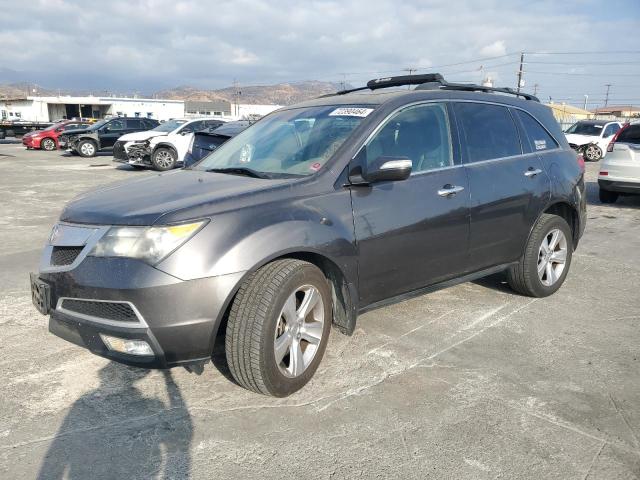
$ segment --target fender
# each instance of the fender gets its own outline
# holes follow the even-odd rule
[[[173,144],[166,142],[159,142],[158,144],[154,145],[150,155],[152,156],[158,148],[159,148],[163,147],[171,149],[175,154],[177,159],[178,155],[178,154],[177,150]],[[179,161],[179,160],[180,159],[176,160]]]

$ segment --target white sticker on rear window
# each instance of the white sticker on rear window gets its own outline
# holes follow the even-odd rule
[[[369,115],[373,110],[372,108],[366,108],[344,107],[340,107],[330,113],[329,116],[346,116],[365,117]]]
[[[547,148],[546,144],[546,140],[534,140],[536,150],[543,150]]]

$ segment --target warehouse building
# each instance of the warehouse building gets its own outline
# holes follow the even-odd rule
[[[32,122],[49,122],[77,117],[96,118],[103,118],[113,116],[126,116],[151,118],[161,121],[184,116],[185,108],[184,101],[180,100],[116,97],[96,97],[92,96],[82,97],[61,96],[45,97],[28,96],[20,98],[0,99],[0,121],[13,121],[20,120]]]
[[[185,100],[185,112],[187,116],[216,116],[220,117],[231,116],[231,106],[230,102],[224,100],[204,101],[197,101]]]

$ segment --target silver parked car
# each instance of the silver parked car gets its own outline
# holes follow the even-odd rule
[[[640,122],[625,126],[607,147],[608,155],[603,159],[598,178],[600,200],[604,203],[614,203],[620,195],[636,194],[640,196]]]

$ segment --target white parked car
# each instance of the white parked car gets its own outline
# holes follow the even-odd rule
[[[222,119],[207,117],[208,118],[184,119],[173,119],[165,122],[151,130],[122,135],[115,144],[113,151],[114,161],[140,167],[152,168],[162,171],[178,167],[182,164],[192,139],[193,132],[217,128],[226,121]]]
[[[640,123],[634,123],[623,128],[615,140],[609,144],[607,157],[603,160],[598,176],[599,196],[602,203],[614,203],[620,195],[635,194],[640,196]]]
[[[587,161],[597,161],[604,157],[609,143],[622,126],[619,122],[614,122],[598,120],[582,120],[572,125],[572,126],[564,132],[568,142],[572,148],[582,154]]]

